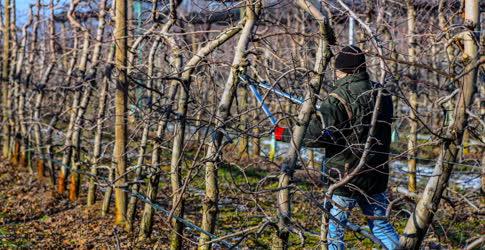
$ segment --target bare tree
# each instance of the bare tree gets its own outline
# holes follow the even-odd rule
[[[3,118],[3,127],[2,131],[3,135],[2,142],[2,147],[3,157],[6,158],[9,156],[10,146],[10,126],[8,122],[9,116],[8,96],[9,88],[10,57],[10,47],[11,43],[10,39],[11,35],[10,30],[11,21],[10,6],[10,0],[5,0],[4,6],[5,10],[4,14],[5,18],[3,30],[3,52],[2,75],[2,102],[3,110],[2,108]]]
[[[418,123],[417,118],[418,106],[417,83],[417,72],[415,66],[410,66],[410,85],[409,87],[411,91],[410,100],[409,99],[410,104],[409,115],[410,129],[408,137],[408,169],[409,173],[408,182],[408,188],[410,192],[416,192],[416,157],[417,133]],[[415,63],[416,61],[416,13],[413,0],[406,0],[407,12],[408,38],[408,55],[410,63]]]
[[[462,37],[465,48],[462,57],[465,61],[466,65],[466,72],[461,79],[457,79],[459,86],[459,93],[457,99],[457,104],[454,111],[455,122],[449,126],[445,137],[441,139],[440,150],[440,154],[432,175],[425,188],[422,195],[406,225],[405,229],[400,241],[401,247],[405,249],[418,249],[425,236],[432,221],[434,215],[439,206],[443,192],[447,187],[449,178],[452,172],[454,163],[458,158],[459,147],[462,143],[463,135],[468,122],[466,110],[470,107],[477,79],[477,67],[470,62],[478,56],[478,46],[477,41],[473,32],[479,23],[479,12],[478,1],[465,0],[465,15],[464,20],[467,30],[459,34]]]
[[[93,154],[91,160],[91,164],[92,164],[90,172],[92,176],[97,176],[97,169],[99,166],[99,160],[101,153],[103,133],[103,126],[105,118],[108,91],[111,75],[110,75],[113,66],[112,61],[114,57],[114,45],[111,45],[107,57],[109,61],[105,67],[104,74],[99,87],[98,106],[98,110],[96,118],[96,128],[94,138],[94,145]],[[100,50],[97,54],[101,54],[101,49],[103,30],[102,26],[105,24],[105,15],[106,1],[102,0],[100,3],[99,23],[97,37],[97,49]],[[89,183],[87,202],[88,205],[94,205],[96,198],[96,180],[91,176]],[[93,69],[92,75],[95,77],[96,71]],[[94,67],[99,66],[95,64]]]
[[[318,48],[315,59],[313,76],[309,84],[311,86],[305,94],[305,100],[299,112],[298,119],[298,125],[293,128],[292,133],[291,146],[281,169],[278,187],[280,190],[277,197],[278,211],[278,231],[273,240],[272,249],[288,249],[289,225],[291,217],[291,209],[290,185],[293,174],[298,158],[299,153],[307,127],[311,118],[312,110],[314,109],[316,102],[314,95],[319,93],[323,80],[324,72],[327,66],[331,56],[330,46],[331,36],[332,32],[328,20],[314,5],[306,0],[296,1],[297,6],[308,12],[318,23],[319,33]]]
[[[239,74],[245,72],[246,57],[245,54],[250,42],[251,36],[259,14],[261,10],[262,4],[259,0],[253,1],[246,1],[245,15],[243,20],[244,24],[236,49],[229,76],[224,89],[216,114],[216,123],[215,125],[217,129],[223,129],[225,125],[224,122],[228,119],[233,99],[237,89],[237,85],[239,81]],[[202,228],[207,231],[214,232],[218,210],[218,198],[219,192],[218,181],[217,164],[220,163],[220,157],[219,155],[222,143],[223,136],[220,131],[216,131],[213,141],[209,146],[207,152],[206,157],[215,160],[206,162],[206,169],[205,178],[206,190],[202,214]],[[206,242],[210,240],[206,234],[201,234],[199,241],[199,249],[209,249],[211,245]]]

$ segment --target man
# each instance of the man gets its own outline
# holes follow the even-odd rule
[[[366,70],[365,55],[357,46],[346,46],[335,58],[336,78],[336,88],[322,104],[311,121],[304,140],[305,147],[324,147],[326,151],[328,174],[331,183],[335,183],[351,172],[359,164],[369,132],[378,89],[377,84],[372,83]],[[387,163],[391,140],[391,127],[393,112],[392,99],[388,92],[383,89],[382,93],[377,122],[369,153],[361,170],[344,186],[337,188],[332,197],[332,203],[331,214],[343,223],[346,223],[351,209],[358,204],[366,216],[382,217],[386,215],[386,209],[389,203],[386,191],[388,182],[389,167]],[[373,234],[389,249],[396,249],[399,242],[398,235],[392,225],[386,219],[368,219],[368,224]],[[329,249],[344,249],[344,228],[334,221],[330,219],[328,236],[329,242]],[[291,130],[279,127],[275,127],[275,139],[289,142],[291,138]]]

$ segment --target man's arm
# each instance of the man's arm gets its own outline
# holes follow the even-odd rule
[[[344,125],[345,122],[349,119],[344,107],[340,101],[333,97],[330,97],[323,102],[318,110],[312,114],[312,118],[305,135],[304,142],[305,147],[316,148],[320,148],[325,147],[334,141],[332,137],[336,130]],[[290,128],[285,128],[276,126],[274,131],[276,141],[290,142],[292,138]]]

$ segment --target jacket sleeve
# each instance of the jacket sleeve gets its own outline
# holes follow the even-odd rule
[[[331,144],[327,142],[334,142],[333,135],[348,119],[347,115],[341,103],[333,97],[330,97],[323,102],[318,110],[312,114],[312,117],[304,138],[304,146],[312,148],[321,148]],[[291,133],[291,129],[287,128],[275,127],[275,139],[279,141],[290,142],[292,138]]]

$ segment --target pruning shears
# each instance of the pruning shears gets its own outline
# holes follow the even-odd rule
[[[279,96],[286,98],[296,104],[302,105],[304,101],[302,98],[292,95],[280,90],[273,87],[267,81],[263,81],[259,82],[244,73],[239,74],[239,79],[248,86],[250,90],[260,104],[264,112],[268,117],[273,125],[277,125],[277,120],[269,109],[269,107],[265,104],[264,99],[257,87],[263,88],[272,92]]]

